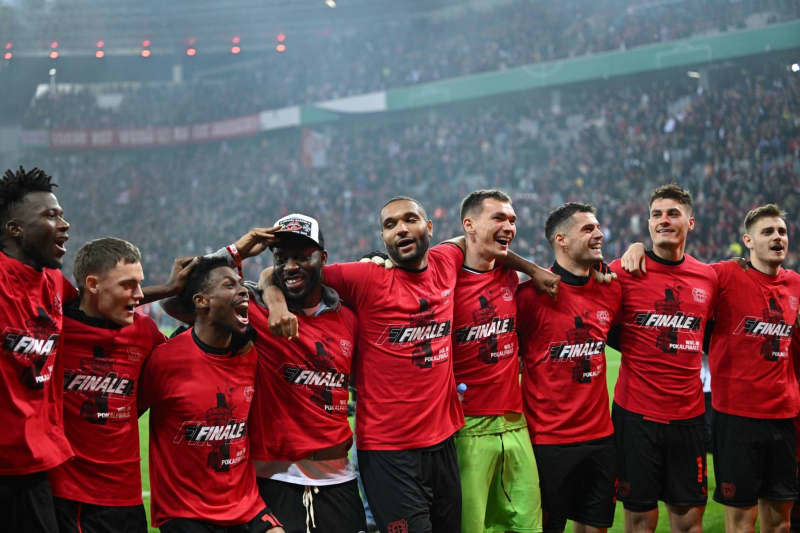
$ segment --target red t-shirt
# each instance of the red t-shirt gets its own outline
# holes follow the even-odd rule
[[[745,272],[736,262],[728,261],[712,265],[720,280],[715,321],[709,352],[709,360],[712,383],[712,403],[715,410],[734,415],[755,418],[793,418],[800,409],[800,396],[790,346],[800,298],[800,274],[784,269],[776,276],[768,276],[751,267]]]
[[[464,415],[475,416],[500,415],[513,412],[522,413],[522,401],[519,383],[519,365],[517,355],[517,337],[515,332],[516,308],[514,297],[518,283],[518,277],[515,271],[499,267],[487,272],[482,272],[463,267],[459,271],[455,294],[453,348],[453,366],[456,383],[467,385],[462,404]]]
[[[622,286],[623,307],[620,340],[622,355],[621,366],[615,390],[614,401],[625,409],[657,421],[683,420],[701,415],[704,411],[704,398],[700,376],[703,340],[707,321],[712,315],[718,283],[717,276],[712,267],[699,262],[688,254],[678,263],[666,263],[648,251],[646,259],[647,275],[637,278],[622,269],[620,259],[610,264]]]
[[[356,312],[358,320],[358,348],[354,368],[356,388],[358,392],[356,420],[357,447],[367,450],[397,450],[427,447],[445,440],[461,427],[464,421],[453,375],[451,352],[451,340],[453,313],[453,294],[459,269],[463,261],[463,253],[456,245],[444,244],[430,249],[427,269],[417,272],[396,268],[387,270],[372,263],[349,263],[326,266],[323,271],[325,280]]]
[[[66,308],[63,326],[62,342],[59,353],[64,365],[64,422],[66,434],[75,452],[75,458],[50,471],[50,480],[54,496],[97,505],[114,506],[129,506],[142,504],[137,405],[137,388],[141,366],[155,347],[166,340],[152,319],[140,313],[134,314],[134,324],[122,328],[109,326],[101,319],[94,319],[83,314],[74,304]]]
[[[140,409],[150,408],[150,449],[151,517],[155,527],[172,518],[190,518],[225,527],[244,523],[253,519],[266,506],[258,493],[254,467],[249,455],[248,415],[253,397],[256,369],[256,349],[235,355],[201,345],[191,329],[157,347],[142,368],[139,391]]]
[[[0,475],[23,475],[48,470],[62,463],[74,454],[63,431],[60,361],[56,354],[62,326],[62,303],[67,295],[74,295],[74,290],[59,270],[45,268],[40,272],[0,252],[0,338],[3,344],[0,361]]]
[[[530,435],[534,444],[565,444],[588,441],[609,436],[614,433],[609,411],[606,378],[605,343],[611,326],[619,316],[621,308],[622,289],[619,283],[599,284],[592,278],[579,278],[564,272],[557,272],[562,276],[556,301],[545,293],[537,293],[530,280],[521,285],[516,295],[520,352],[524,362],[523,383],[524,408]]]
[[[251,300],[249,311],[250,320],[257,333],[255,347],[258,354],[258,366],[255,399],[251,416],[251,442],[253,459],[267,461],[296,461],[307,457],[313,453],[350,440],[353,436],[347,419],[348,387],[357,326],[355,314],[345,307],[327,310],[316,316],[297,315],[301,337],[291,342],[272,336],[268,327],[268,311]]]

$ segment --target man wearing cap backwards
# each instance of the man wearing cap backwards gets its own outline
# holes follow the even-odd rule
[[[406,197],[396,197],[389,200],[380,211],[381,235],[389,255],[398,268],[386,269],[371,263],[349,263],[327,266],[322,270],[326,283],[334,287],[358,313],[358,351],[354,368],[358,396],[356,426],[359,465],[368,500],[380,529],[387,532],[461,532],[461,494],[457,458],[452,435],[464,423],[452,370],[451,341],[453,314],[453,289],[465,254],[458,246],[446,243],[428,250],[432,232],[432,224],[419,201]],[[271,276],[261,275],[266,287],[265,297],[271,308],[271,328],[289,336],[297,336],[296,324],[286,311],[281,290],[269,284]],[[541,270],[529,270],[554,292],[558,277]]]
[[[255,345],[258,361],[254,402],[250,416],[250,438],[261,495],[283,522],[286,532],[355,533],[367,530],[364,510],[358,491],[356,475],[346,455],[353,440],[347,416],[349,374],[356,334],[356,318],[352,311],[342,306],[337,292],[321,283],[321,271],[328,258],[317,219],[301,214],[292,214],[279,219],[272,228],[253,234],[253,238],[271,245],[274,261],[273,279],[303,327],[304,336],[292,342],[270,334],[267,323],[269,315],[254,284],[247,284],[251,297],[249,320],[255,330]],[[246,235],[234,245],[223,248],[213,255],[236,260],[241,255],[251,255]],[[175,317],[174,300],[170,305],[170,312]]]

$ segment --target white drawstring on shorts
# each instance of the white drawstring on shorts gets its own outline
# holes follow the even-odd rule
[[[304,492],[302,499],[306,512],[306,524],[307,528],[306,533],[311,533],[310,527],[316,528],[313,505],[313,495],[319,493],[318,487],[314,486],[312,495],[312,486],[306,486]]]

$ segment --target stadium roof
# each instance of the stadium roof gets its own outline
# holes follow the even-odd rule
[[[21,0],[10,4],[0,2],[0,46],[11,42],[16,55],[28,55],[34,51],[46,56],[55,41],[62,55],[94,54],[99,40],[110,53],[138,53],[144,41],[149,41],[155,53],[177,52],[192,44],[205,50],[229,48],[233,37],[239,37],[243,45],[253,48],[274,46],[274,39],[280,32],[295,38],[339,28],[369,27],[427,14],[447,6],[465,3],[458,0],[150,0],[105,0],[101,2],[86,0]]]

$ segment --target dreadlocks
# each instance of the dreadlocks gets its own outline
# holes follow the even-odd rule
[[[50,180],[52,180],[51,176],[39,168],[33,168],[28,172],[21,165],[15,173],[8,169],[0,180],[0,233],[2,233],[2,228],[8,220],[9,214],[16,205],[23,200],[26,194],[33,192],[52,192],[53,188],[58,186]]]

